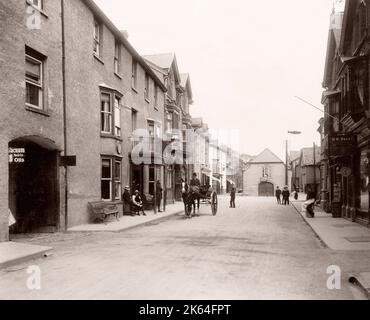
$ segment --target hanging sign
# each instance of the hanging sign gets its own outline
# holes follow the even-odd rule
[[[24,163],[25,161],[25,152],[26,154],[25,148],[9,148],[9,163],[20,164]]]

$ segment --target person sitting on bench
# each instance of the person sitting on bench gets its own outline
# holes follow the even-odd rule
[[[135,213],[140,216],[140,212],[142,212],[144,216],[146,216],[146,212],[145,214],[143,207],[143,203],[140,194],[138,190],[137,189],[132,197],[133,209]]]

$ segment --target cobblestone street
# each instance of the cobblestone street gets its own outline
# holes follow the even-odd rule
[[[347,283],[346,274],[366,267],[370,257],[370,252],[365,251],[360,254],[333,251],[324,247],[311,230],[293,208],[276,205],[273,198],[244,198],[237,198],[237,209],[228,209],[227,198],[221,198],[221,207],[218,215],[213,217],[208,206],[202,204],[200,216],[187,221],[180,214],[167,220],[119,233],[86,233],[46,235],[27,239],[29,243],[53,246],[53,256],[30,263],[41,267],[42,290],[32,292],[26,288],[28,263],[0,271],[0,299],[192,299],[345,299],[362,298]],[[342,268],[342,290],[327,290],[327,267],[334,264]]]

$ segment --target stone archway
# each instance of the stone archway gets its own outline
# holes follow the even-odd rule
[[[268,182],[261,182],[259,185],[259,196],[262,197],[270,197],[274,196],[274,185],[272,183]]]
[[[59,225],[59,190],[58,149],[54,142],[46,138],[38,136],[25,136],[12,140],[9,144],[9,189],[8,193],[9,201],[9,208],[16,220],[16,224],[10,228],[10,234],[42,232],[53,232],[57,230]]]

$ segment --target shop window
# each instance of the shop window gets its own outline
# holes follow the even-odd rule
[[[172,169],[168,169],[167,174],[167,178],[166,185],[167,189],[171,189],[172,187],[173,176],[173,172]]]
[[[149,194],[154,195],[155,183],[155,168],[154,166],[150,166],[149,169]]]
[[[26,67],[25,71],[26,93],[26,105],[32,107],[39,109],[43,109],[43,101],[44,81],[43,76],[44,62],[41,58],[41,56],[26,48],[26,54],[25,63]]]
[[[112,196],[112,160],[110,159],[102,159],[102,167],[101,188],[101,196],[103,200],[107,200],[107,201],[111,200]]]
[[[369,209],[369,196],[370,184],[369,171],[368,173],[369,167],[369,160],[366,152],[361,153],[360,170],[360,180],[361,184],[360,197],[360,209],[367,212]]]

